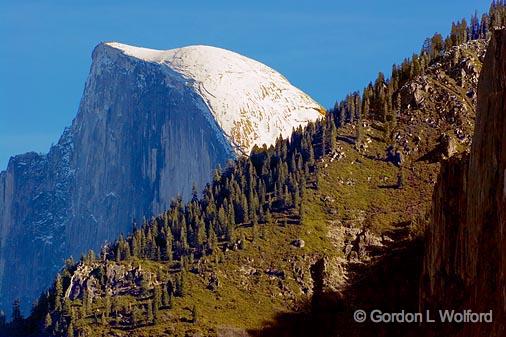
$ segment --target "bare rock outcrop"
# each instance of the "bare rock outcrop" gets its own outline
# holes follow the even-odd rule
[[[486,312],[493,311],[493,323],[466,324],[441,330],[440,335],[447,334],[470,337],[500,337],[506,335],[506,141],[506,31],[502,30],[494,33],[487,51],[481,76],[479,81],[476,126],[470,154],[457,158],[452,158],[444,164],[434,193],[432,223],[428,233],[421,286],[420,300],[422,309],[443,309],[471,310],[475,312]]]

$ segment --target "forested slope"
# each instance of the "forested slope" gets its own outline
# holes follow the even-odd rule
[[[133,231],[95,254],[91,252],[77,262],[69,260],[50,290],[42,296],[28,319],[17,317],[3,329],[7,335],[27,335],[38,330],[54,336],[104,336],[267,335],[323,335],[341,332],[350,335],[372,335],[373,329],[359,328],[350,321],[352,308],[378,306],[416,308],[421,237],[427,222],[433,188],[441,161],[455,153],[468,150],[474,126],[477,81],[485,51],[488,29],[502,24],[504,5],[498,4],[479,21],[474,16],[469,26],[462,22],[453,25],[451,34],[445,40],[437,34],[425,44],[421,52],[393,69],[391,79],[381,75],[363,91],[363,95],[353,94],[330,110],[324,119],[294,131],[290,139],[280,139],[270,148],[254,148],[250,157],[243,157],[216,171],[213,180],[200,195],[196,190],[190,203],[175,200],[167,211],[143,224],[133,224]]]

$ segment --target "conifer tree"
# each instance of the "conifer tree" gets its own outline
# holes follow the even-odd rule
[[[120,305],[118,301],[119,301],[118,297],[113,297],[112,300],[111,306],[111,310],[114,314],[114,317],[118,317],[118,313],[120,309]]]
[[[55,290],[54,303],[54,307],[56,311],[61,311],[62,309],[63,290],[62,279],[60,274],[57,274],[56,280],[55,283]]]
[[[258,223],[256,219],[252,222],[252,241],[255,241],[258,235]]]
[[[72,322],[71,322],[68,324],[66,337],[74,337],[74,328]]]
[[[234,242],[235,240],[235,225],[234,225],[230,223],[226,225],[225,239],[230,242]]]
[[[192,318],[191,320],[193,324],[194,322],[194,324],[198,322],[198,314],[196,306],[194,305],[192,309]]]
[[[154,302],[152,302],[153,321],[154,324],[157,324],[159,320],[159,309],[158,305]]]
[[[168,308],[172,308],[173,306],[173,300],[172,295],[170,292],[169,294],[167,306]]]
[[[93,250],[89,250],[86,256],[85,257],[85,262],[87,263],[91,263],[95,261],[96,261],[96,257],[94,252]]]
[[[187,225],[184,217],[182,217],[180,227],[181,225],[179,241],[181,246],[181,250],[178,254],[183,255],[188,251],[189,247],[187,233]]]
[[[197,222],[196,244],[196,246],[201,250],[206,240],[206,232],[205,223],[201,220],[203,219],[199,219]]]
[[[137,327],[141,322],[142,318],[142,313],[138,307],[136,306],[135,305],[131,313],[132,321],[132,325],[133,327]]]
[[[69,298],[64,298],[63,301],[63,307],[62,311],[63,315],[68,316],[72,315],[71,314],[71,302]]]
[[[154,294],[153,301],[154,307],[158,308],[162,307],[162,291],[159,286],[155,286],[154,289]]]
[[[303,224],[305,219],[305,208],[304,203],[301,203],[299,210],[299,215],[301,224]]]
[[[298,210],[300,205],[300,194],[299,189],[296,185],[295,187],[292,196],[293,203],[293,207]]]
[[[161,301],[162,307],[168,307],[169,301],[169,294],[167,288],[167,286],[163,285],[161,288]]]
[[[140,284],[140,288],[142,296],[148,296],[150,291],[148,282],[147,281],[145,278],[146,277],[141,277]]]
[[[245,249],[246,245],[246,241],[245,237],[244,232],[241,232],[240,238],[239,249]]]
[[[218,249],[218,239],[212,225],[209,229],[208,241],[209,249],[210,249],[212,254],[214,254]]]
[[[52,318],[50,313],[48,312],[47,311],[44,322],[44,327],[46,331],[49,331],[53,323],[52,322]]]
[[[176,276],[175,291],[175,295],[179,297],[183,297],[185,294],[185,281],[184,272],[182,272],[178,275]]]
[[[154,317],[152,301],[149,301],[147,305],[147,313],[146,320],[148,323],[152,323],[154,321]]]
[[[330,124],[329,138],[328,147],[328,153],[332,153],[335,150],[336,144],[337,130],[335,125],[332,121]]]
[[[248,223],[249,221],[249,213],[248,202],[246,197],[243,193],[241,200],[242,198],[241,205],[242,217],[241,222],[244,223]]]
[[[88,293],[88,292],[85,287],[83,290],[83,316],[87,315],[90,312],[92,304],[92,300]]]

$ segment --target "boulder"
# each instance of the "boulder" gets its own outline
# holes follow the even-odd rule
[[[296,239],[291,242],[292,245],[298,248],[304,248],[305,244],[305,241],[301,239]]]

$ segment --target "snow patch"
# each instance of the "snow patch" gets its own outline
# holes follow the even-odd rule
[[[198,45],[164,51],[131,46],[115,42],[105,44],[119,50],[124,54],[143,61],[159,64],[181,74],[187,81],[186,85],[191,86],[202,98],[212,113],[213,117],[235,148],[236,152],[249,154],[254,145],[274,144],[278,136],[288,137],[291,133],[292,129],[321,117],[324,109],[307,95],[292,85],[278,72],[259,62],[230,51],[215,47]]]

